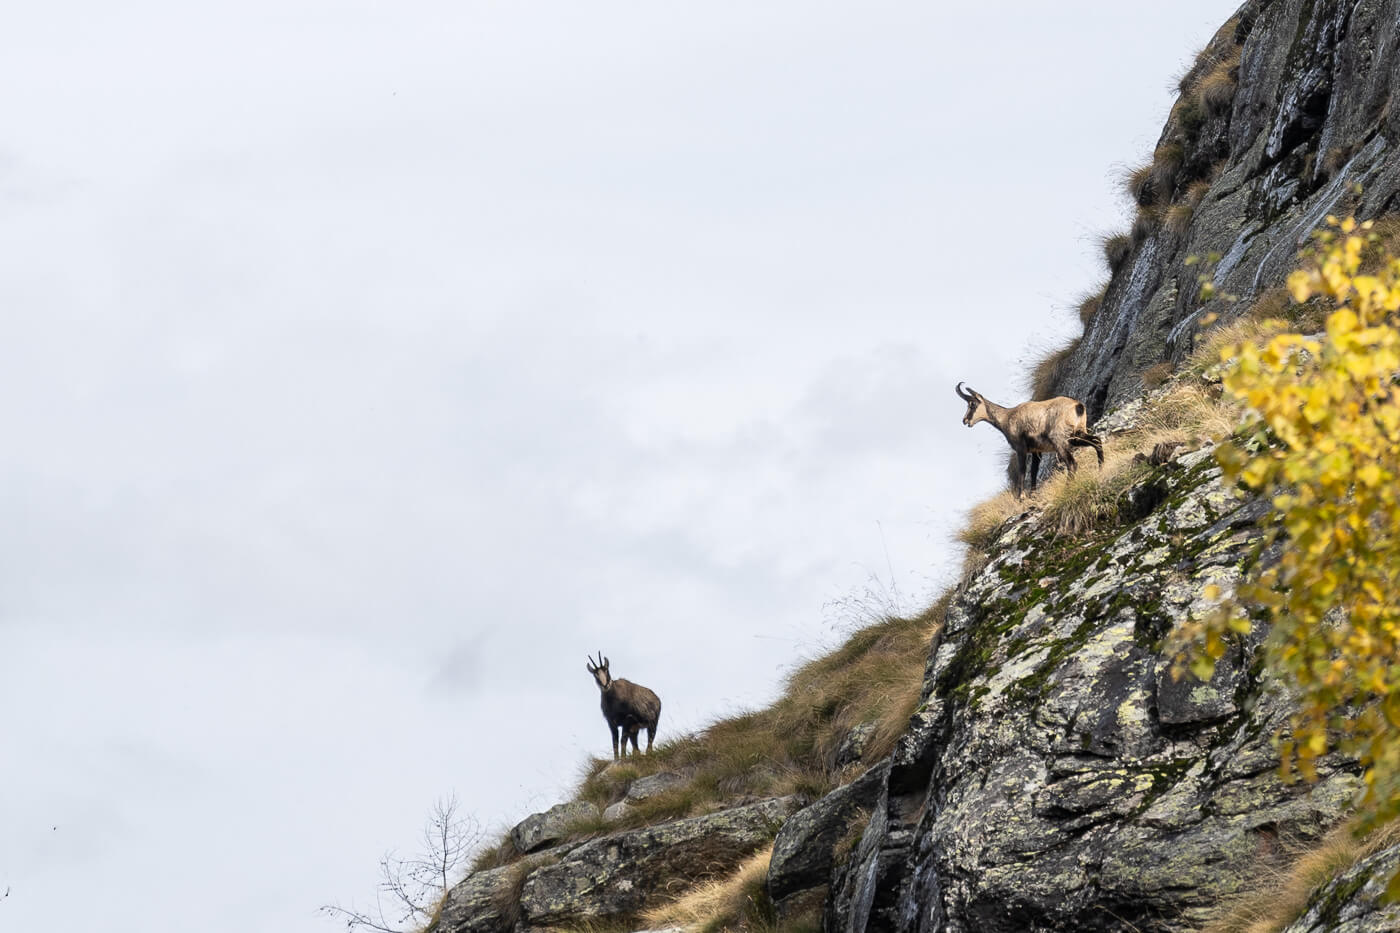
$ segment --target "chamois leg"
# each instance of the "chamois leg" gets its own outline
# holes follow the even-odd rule
[[[657,727],[654,725],[647,728],[648,740],[648,746],[647,744],[646,754],[650,756]]]
[[[1104,455],[1102,441],[1098,436],[1084,431],[1071,436],[1070,443],[1071,447],[1090,447],[1096,452],[1099,468],[1102,469],[1104,462]]]
[[[1029,482],[1030,491],[1033,495],[1038,482],[1038,476],[1041,463],[1041,454],[1037,452],[1030,453]]]
[[[1018,450],[1013,453],[1011,476],[1013,491],[1017,500],[1022,499],[1026,467],[1026,454]]]
[[[632,746],[632,755],[635,757],[641,754],[638,740],[639,728],[633,727],[629,732],[628,738],[630,739]]]
[[[615,761],[620,759],[619,750],[619,734],[621,731],[621,726],[610,726],[610,730],[612,737],[613,754]],[[624,748],[625,751],[625,743]]]
[[[1062,461],[1069,476],[1073,477],[1077,468],[1077,464],[1072,451],[1072,444],[1066,443],[1061,447],[1057,447],[1056,452],[1057,457]]]

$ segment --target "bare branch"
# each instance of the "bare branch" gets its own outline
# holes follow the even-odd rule
[[[449,889],[484,840],[484,832],[475,817],[461,814],[459,802],[454,794],[437,800],[423,829],[421,853],[402,859],[391,849],[380,860],[381,879],[377,887],[373,909],[362,911],[352,907],[325,905],[319,911],[345,923],[347,930],[374,933],[401,933],[422,928],[430,920]]]

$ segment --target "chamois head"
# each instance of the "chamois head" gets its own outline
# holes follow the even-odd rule
[[[955,388],[956,395],[968,403],[968,408],[961,422],[966,426],[971,427],[983,420],[990,420],[986,407],[986,400],[978,393],[969,389],[964,392],[961,381]]]
[[[598,655],[598,663],[594,664],[594,659],[589,655],[587,669],[594,677],[600,689],[606,691],[612,680],[609,670],[609,659],[603,656],[600,651]]]

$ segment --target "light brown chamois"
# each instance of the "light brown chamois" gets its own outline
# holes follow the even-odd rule
[[[612,679],[609,670],[609,660],[599,652],[599,662],[595,664],[593,658],[589,657],[587,669],[593,675],[601,693],[601,709],[611,731],[614,760],[619,758],[619,733],[621,737],[621,755],[625,757],[629,738],[635,755],[640,754],[638,735],[640,729],[645,728],[648,734],[647,755],[651,751],[661,711],[661,700],[652,690],[624,679]]]
[[[1014,492],[1020,499],[1028,466],[1031,492],[1035,487],[1042,453],[1054,453],[1072,476],[1077,467],[1072,447],[1090,447],[1095,450],[1100,468],[1105,462],[1101,438],[1087,431],[1087,412],[1082,402],[1063,396],[1040,401],[1031,401],[1009,408],[995,404],[973,390],[964,390],[959,382],[954,392],[969,405],[962,421],[968,428],[982,421],[988,421],[1003,434],[1015,453],[1011,476]]]

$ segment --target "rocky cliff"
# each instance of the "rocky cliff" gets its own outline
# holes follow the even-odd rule
[[[1182,91],[1149,164],[1135,180],[1134,191],[1141,208],[1130,235],[1108,243],[1112,278],[1077,346],[1053,379],[1055,391],[1087,400],[1094,418],[1139,393],[1139,373],[1162,360],[1180,361],[1190,352],[1196,322],[1210,311],[1232,316],[1241,306],[1200,300],[1199,266],[1187,265],[1188,257],[1220,256],[1212,275],[1222,294],[1251,298],[1282,282],[1302,245],[1329,213],[1377,217],[1400,207],[1400,162],[1395,145],[1400,136],[1400,3],[1395,0],[1249,0],[1215,35],[1181,83]]]
[[[1391,104],[1400,86],[1400,0],[1249,0],[1211,40],[1187,76],[1151,163],[1131,179],[1139,213],[1131,233],[1105,243],[1112,279],[1086,306],[1084,335],[1055,364],[1047,388],[1086,399],[1115,459],[1083,521],[1065,523],[1065,503],[1042,498],[985,531],[963,582],[914,627],[858,636],[828,665],[832,675],[879,652],[915,651],[906,705],[896,685],[881,685],[859,709],[836,693],[792,703],[841,742],[799,735],[769,756],[745,723],[687,739],[643,762],[597,766],[576,801],[526,821],[448,895],[434,929],[443,933],[551,928],[639,930],[648,924],[983,933],[1022,931],[1189,931],[1218,923],[1223,909],[1343,821],[1360,779],[1353,761],[1323,759],[1316,783],[1283,783],[1274,742],[1293,710],[1288,691],[1257,663],[1262,628],[1227,655],[1209,683],[1173,679],[1165,638],[1181,622],[1209,608],[1208,583],[1225,596],[1270,553],[1261,547],[1266,508],[1224,485],[1202,425],[1170,414],[1186,399],[1211,401],[1210,372],[1191,357],[1204,314],[1245,315],[1277,289],[1311,230],[1329,213],[1376,217],[1400,206],[1400,108]],[[1290,932],[1400,930],[1400,908],[1379,903],[1380,882],[1400,859],[1400,846],[1379,846],[1305,890]],[[666,913],[705,884],[709,914]],[[1164,388],[1144,394],[1143,372],[1176,367]],[[1208,274],[1226,301],[1202,292],[1198,257],[1213,255]],[[721,754],[741,763],[744,776],[705,764]],[[900,722],[908,725],[884,734],[890,709]]]

